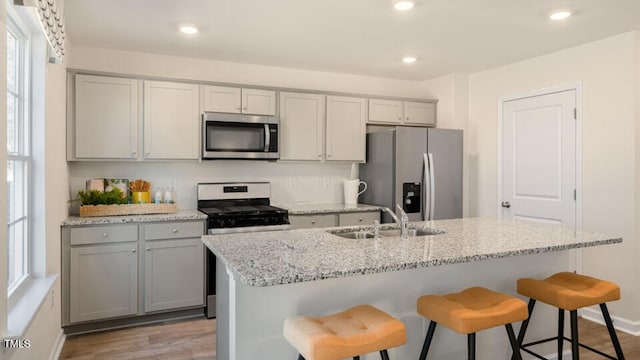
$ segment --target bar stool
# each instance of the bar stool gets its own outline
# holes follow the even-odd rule
[[[624,360],[624,356],[613,326],[606,304],[608,302],[620,299],[620,289],[617,284],[587,276],[568,272],[562,272],[553,275],[543,280],[525,278],[517,280],[517,292],[530,298],[528,306],[529,317],[522,324],[518,337],[518,343],[521,349],[539,358],[544,359],[543,357],[526,348],[528,347],[550,341],[557,340],[558,358],[562,358],[563,340],[571,341],[572,347],[572,359],[579,359],[579,345],[602,356],[612,359]],[[577,309],[594,305],[599,305],[615,350],[617,358],[611,356],[586,345],[580,344],[578,336]],[[553,306],[559,308],[558,327],[558,336],[524,344],[523,341],[527,327],[537,300]],[[564,310],[570,311],[571,339],[564,337]]]
[[[527,319],[527,306],[525,302],[519,299],[481,287],[472,287],[456,293],[439,296],[435,295],[424,295],[417,300],[417,310],[419,314],[431,320],[420,356],[420,360],[426,359],[432,338],[437,324],[441,324],[461,334],[467,334],[468,350],[468,360],[475,360],[475,338],[476,332],[502,325],[505,326],[514,355],[516,359],[521,360],[519,349],[511,323]]]
[[[337,360],[349,357],[358,360],[360,355],[372,352],[380,352],[381,360],[389,360],[387,349],[400,346],[406,343],[406,330],[404,325],[401,321],[370,305],[360,305],[336,314],[320,317],[299,316],[285,319],[283,332],[286,339],[299,353],[298,360]]]

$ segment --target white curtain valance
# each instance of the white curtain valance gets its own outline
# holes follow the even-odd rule
[[[65,35],[64,12],[64,0],[14,0],[15,5],[34,6],[45,35],[58,63],[64,61],[65,49]]]

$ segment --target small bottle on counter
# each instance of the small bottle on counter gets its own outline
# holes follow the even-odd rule
[[[172,188],[166,188],[166,190],[164,192],[164,203],[171,204],[175,203],[174,202],[173,195],[173,191],[170,189]]]
[[[156,190],[154,194],[154,202],[155,204],[159,204],[163,202],[163,196],[162,189],[160,188],[156,188]]]

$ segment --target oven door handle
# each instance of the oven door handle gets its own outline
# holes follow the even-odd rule
[[[237,233],[249,233],[253,232],[274,231],[287,230],[291,229],[291,225],[287,224],[279,225],[255,226],[247,227],[225,228],[211,228],[208,230],[208,234],[211,235],[230,234]]]
[[[264,124],[265,137],[265,141],[264,152],[268,152],[270,147],[271,139],[270,129],[268,124]]]

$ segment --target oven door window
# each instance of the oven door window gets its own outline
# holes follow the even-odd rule
[[[206,151],[217,152],[263,152],[265,148],[265,126],[263,124],[220,122],[214,122],[210,121],[206,123]]]

